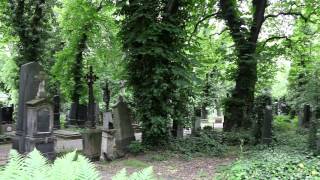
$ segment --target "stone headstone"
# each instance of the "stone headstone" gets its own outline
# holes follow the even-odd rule
[[[2,123],[7,124],[12,124],[13,122],[13,115],[14,107],[12,106],[10,107],[2,107],[1,109]]]
[[[116,131],[115,135],[115,139],[117,148],[117,150],[127,151],[128,146],[131,142],[135,140],[134,131],[132,125],[131,114],[128,105],[124,102],[122,97],[120,97],[118,102],[113,108],[113,121],[114,127]]]
[[[12,147],[21,153],[25,153],[26,151],[25,140],[27,125],[27,109],[26,102],[27,102],[35,98],[37,94],[38,88],[40,83],[40,79],[36,78],[36,77],[40,72],[42,69],[40,65],[36,62],[31,62],[21,66],[20,74],[19,79],[19,93],[18,112],[18,116],[16,126],[16,136],[13,140],[13,144]]]
[[[55,95],[53,98],[54,114],[54,129],[59,129],[61,128],[60,121],[60,97],[59,95]]]
[[[303,122],[299,122],[300,127],[308,128],[311,120],[312,115],[311,110],[311,106],[307,104],[305,104],[303,108],[302,117],[299,117],[302,119],[299,119]]]
[[[53,107],[45,96],[44,87],[44,79],[36,78],[41,76],[41,66],[37,63],[29,63],[22,66],[20,78],[19,101],[19,107],[16,137],[14,139],[13,148],[24,154],[32,151],[36,148],[43,154],[50,159],[53,159],[55,155],[54,149],[55,139],[53,136]],[[33,97],[32,100],[28,98]],[[38,85],[38,88],[35,86]]]
[[[70,109],[68,117],[68,126],[75,126],[84,127],[87,119],[87,106],[85,105],[79,104],[77,108],[77,106],[76,103],[72,103]],[[78,119],[76,116],[76,111],[78,108]]]
[[[109,160],[113,160],[117,158],[116,150],[116,146],[115,137],[116,130],[109,126],[112,122],[112,116],[111,112],[106,112],[104,113],[103,114],[103,123],[102,134],[101,153],[100,159]]]
[[[268,105],[265,109],[264,112],[264,118],[262,126],[262,135],[261,133],[262,139],[262,143],[265,144],[270,144],[272,141],[272,122],[273,120],[272,107]]]

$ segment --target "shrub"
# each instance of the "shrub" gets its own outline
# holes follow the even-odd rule
[[[196,155],[220,156],[223,155],[227,147],[221,143],[221,142],[216,139],[205,133],[202,133],[198,136],[194,136],[188,137],[184,139],[174,139],[170,142],[169,146],[169,150],[189,156]]]
[[[274,122],[273,125],[275,130],[278,131],[287,131],[294,130],[297,126],[297,118],[293,119],[294,120],[290,119],[290,116],[284,115],[279,115],[274,118]]]
[[[137,141],[133,141],[133,143],[132,141],[128,147],[129,148],[129,152],[136,155],[145,151],[146,148],[145,148],[141,142]]]
[[[55,160],[53,164],[48,163],[47,159],[41,155],[39,151],[35,150],[30,153],[25,157],[19,154],[15,150],[11,150],[9,157],[9,163],[4,167],[0,171],[0,179],[7,180],[15,179],[16,180],[36,179],[57,180],[57,179],[62,180],[97,180],[102,179],[100,175],[93,165],[88,159],[83,156],[76,153],[75,151]]]
[[[222,180],[227,179],[237,180],[238,179],[275,179],[320,179],[320,157],[312,157],[302,153],[295,152],[289,153],[281,149],[274,150],[270,149],[266,149],[257,153],[250,154],[250,158],[238,160],[223,172],[219,174],[217,178]]]
[[[243,143],[244,144],[251,144],[254,140],[253,134],[251,132],[247,131],[240,131],[238,132],[224,132],[223,135],[223,143],[230,145],[239,145]]]

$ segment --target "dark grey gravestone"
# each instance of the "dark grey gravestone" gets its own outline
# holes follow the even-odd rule
[[[60,97],[59,95],[55,95],[53,98],[54,114],[54,129],[59,129],[61,128],[60,121]]]
[[[307,128],[308,128],[311,120],[312,115],[311,112],[311,106],[309,104],[305,104],[307,105],[304,105],[303,114],[303,126]]]
[[[88,106],[84,105],[79,104],[77,107],[76,103],[72,103],[70,109],[68,117],[68,126],[74,126],[83,127],[85,126],[85,122],[87,119],[87,107]],[[76,110],[78,110],[78,118],[76,114],[77,113]]]
[[[122,97],[120,97],[118,102],[113,108],[113,122],[115,130],[116,130],[115,137],[117,149],[121,151],[127,151],[128,146],[131,142],[135,140],[134,131],[132,125],[131,114],[129,109],[127,103],[124,102]]]
[[[262,129],[262,143],[265,144],[270,144],[272,141],[272,122],[273,120],[272,107],[268,105],[265,109],[264,112],[264,117]]]
[[[40,79],[36,78],[36,77],[40,72],[42,69],[38,62],[31,62],[21,66],[20,74],[19,79],[19,92],[18,113],[18,117],[16,125],[16,136],[13,140],[13,144],[12,146],[14,150],[15,148],[18,152],[23,153],[25,152],[25,131],[27,127],[27,115],[26,102],[31,100],[35,98],[37,94],[38,88],[40,83]]]
[[[12,105],[11,107],[2,107],[1,110],[2,122],[5,124],[12,124],[13,122],[13,113],[14,109]]]

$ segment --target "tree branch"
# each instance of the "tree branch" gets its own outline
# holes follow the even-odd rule
[[[302,18],[305,22],[309,21],[309,19],[311,15],[311,14],[307,17],[302,14],[303,13],[297,12],[281,12],[277,14],[270,14],[264,17],[264,21],[265,21],[269,18],[273,18],[278,17],[282,15],[285,16],[289,15],[290,16],[298,16]]]
[[[217,13],[212,13],[214,14],[210,14],[205,16],[201,19],[195,24],[194,29],[191,34],[189,38],[188,42],[190,42],[192,38],[197,31],[200,24],[204,22],[204,21],[216,16],[217,15],[219,14]]]
[[[263,46],[264,48],[266,44],[271,41],[282,39],[284,39],[290,42],[291,44],[292,40],[286,36],[274,36],[272,37],[271,37],[267,39],[263,42]]]

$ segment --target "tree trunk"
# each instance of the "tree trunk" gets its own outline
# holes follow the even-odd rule
[[[238,14],[236,2],[231,0],[220,0],[220,7],[222,16],[230,30],[232,38],[234,40],[237,52],[237,58],[238,70],[236,78],[236,85],[231,97],[227,101],[225,105],[225,114],[224,131],[230,131],[235,128],[240,128],[242,127],[247,128],[251,126],[250,116],[253,106],[255,87],[257,80],[257,61],[255,57],[258,37],[264,20],[265,9],[267,5],[266,0],[253,0],[252,3],[254,11],[253,16],[253,20],[250,31],[249,31],[242,27],[245,26],[245,22]]]

